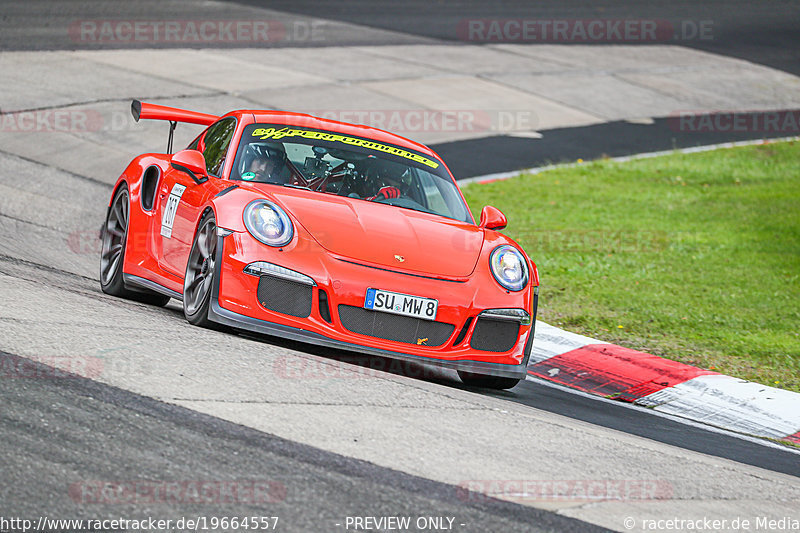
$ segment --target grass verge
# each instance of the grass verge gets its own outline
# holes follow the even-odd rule
[[[538,266],[541,279],[539,319],[566,329],[703,368],[800,392],[800,142],[785,142],[658,157],[625,162],[600,161],[487,184],[469,184],[463,190],[477,217],[483,205],[493,205],[505,213],[510,223],[505,232],[520,243]]]

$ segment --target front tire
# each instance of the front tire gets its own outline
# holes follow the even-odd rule
[[[108,212],[101,234],[100,282],[103,292],[110,295],[158,306],[165,306],[169,301],[171,297],[147,291],[133,291],[125,287],[123,279],[123,267],[126,248],[129,223],[130,205],[128,189],[126,185],[122,185],[115,195]]]
[[[478,374],[466,371],[458,370],[458,374],[462,381],[465,385],[496,390],[504,390],[511,389],[519,383],[522,379],[495,376],[482,374]]]
[[[190,252],[184,282],[183,299],[184,315],[192,325],[220,330],[221,326],[211,321],[208,317],[216,272],[217,228],[213,212],[209,211],[201,220]]]

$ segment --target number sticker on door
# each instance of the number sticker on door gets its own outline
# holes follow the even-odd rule
[[[165,207],[163,211],[160,235],[166,238],[171,238],[172,230],[179,202],[186,188],[185,186],[179,184],[175,184],[172,189],[169,196]]]

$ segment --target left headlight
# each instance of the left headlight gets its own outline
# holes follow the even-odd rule
[[[285,211],[274,203],[264,199],[251,201],[246,207],[243,214],[243,219],[245,226],[250,234],[259,241],[270,246],[277,247],[283,246],[289,243],[293,236],[293,225]]]
[[[511,291],[520,291],[526,287],[529,279],[528,268],[526,260],[520,251],[513,247],[508,245],[501,245],[494,249],[490,256],[490,264],[492,273],[496,281],[503,287]]]

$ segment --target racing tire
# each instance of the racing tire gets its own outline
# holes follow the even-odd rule
[[[169,301],[171,297],[146,290],[134,291],[125,287],[123,277],[123,266],[127,243],[129,221],[130,205],[128,189],[126,185],[122,185],[114,196],[101,232],[100,282],[102,291],[107,294],[144,303],[164,307]]]
[[[208,318],[214,286],[216,269],[217,230],[214,213],[210,211],[201,218],[190,252],[184,280],[183,299],[184,314],[188,322],[194,325],[210,329],[221,330],[225,329],[221,324],[217,324]]]
[[[512,378],[473,373],[466,371],[458,370],[458,374],[460,378],[465,385],[496,390],[505,390],[510,389],[517,385],[522,380],[519,378]]]

